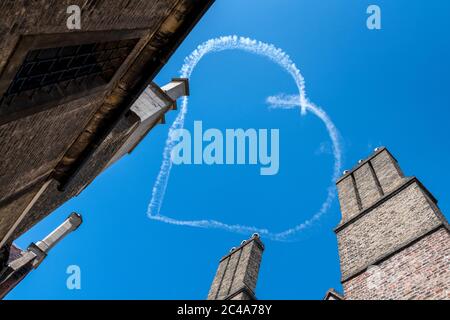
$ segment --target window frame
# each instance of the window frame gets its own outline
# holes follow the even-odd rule
[[[132,29],[128,30],[117,30],[76,32],[48,34],[28,35],[21,36],[17,44],[4,68],[0,76],[0,97],[3,97],[11,84],[14,80],[26,57],[29,52],[34,50],[70,46],[76,46],[94,43],[138,39],[135,46],[130,52],[108,83],[89,89],[78,92],[71,93],[58,99],[21,105],[1,106],[0,109],[0,125],[28,116],[35,113],[50,109],[69,102],[88,96],[108,91],[111,87],[123,73],[124,66],[128,65],[131,57],[141,47],[144,36],[149,30],[143,29]]]

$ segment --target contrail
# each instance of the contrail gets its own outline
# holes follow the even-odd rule
[[[160,214],[161,207],[167,187],[172,166],[171,153],[177,142],[175,131],[183,128],[185,119],[188,109],[188,98],[184,97],[178,114],[170,128],[163,153],[163,157],[161,167],[152,190],[152,196],[148,207],[147,214],[150,219],[176,225],[204,228],[215,228],[245,234],[256,232],[262,236],[273,240],[284,241],[309,226],[320,218],[330,207],[335,197],[335,189],[334,184],[341,171],[341,151],[338,130],[324,110],[310,102],[306,95],[304,78],[295,64],[285,52],[271,44],[247,38],[234,35],[211,39],[198,46],[185,60],[180,72],[182,78],[190,78],[195,68],[202,58],[209,53],[230,50],[239,50],[248,52],[268,58],[280,66],[291,75],[295,82],[299,91],[299,95],[289,96],[280,96],[268,97],[267,102],[271,108],[292,108],[299,107],[303,116],[309,111],[321,119],[325,125],[333,145],[334,167],[331,184],[328,188],[327,196],[320,208],[311,218],[293,227],[281,232],[272,232],[267,229],[250,226],[232,225],[213,220],[178,220]]]

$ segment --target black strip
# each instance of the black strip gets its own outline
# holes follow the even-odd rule
[[[316,318],[335,319],[341,315],[355,315],[360,317],[368,314],[377,319],[385,318],[391,308],[396,309],[404,317],[411,317],[426,313],[429,318],[432,313],[444,316],[448,313],[448,303],[444,301],[340,301],[304,301],[292,300],[222,301],[183,300],[167,300],[139,301],[135,300],[119,301],[109,300],[103,301],[5,301],[1,303],[3,319],[7,319],[9,314],[31,319],[36,317],[36,313],[43,312],[48,319],[58,319],[64,317],[60,315],[70,313],[72,317],[79,318],[89,316],[108,318],[122,318],[129,319],[140,318],[145,314],[147,318],[156,319],[196,320],[207,319],[241,320],[246,319],[260,320],[271,319],[296,319],[309,314]],[[210,312],[207,318],[205,314],[190,314],[186,311],[209,307]],[[248,313],[241,312],[248,308]],[[270,312],[265,308],[270,306]],[[66,313],[56,312],[60,310]],[[238,307],[240,312],[236,312]]]

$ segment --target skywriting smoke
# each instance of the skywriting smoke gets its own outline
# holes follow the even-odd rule
[[[334,166],[331,184],[327,190],[327,196],[318,211],[305,221],[289,229],[279,232],[273,232],[265,228],[235,224],[228,224],[213,220],[179,220],[159,214],[163,202],[169,179],[172,166],[171,157],[171,151],[178,142],[175,133],[178,129],[182,129],[188,109],[188,97],[183,97],[180,110],[170,128],[163,153],[162,165],[152,190],[152,196],[148,208],[147,214],[150,219],[176,225],[203,228],[215,228],[245,234],[256,232],[263,237],[278,241],[289,240],[297,233],[306,228],[328,211],[335,197],[335,189],[334,184],[341,171],[341,150],[338,131],[325,111],[308,100],[306,95],[304,79],[299,70],[287,54],[280,49],[272,45],[248,38],[233,35],[211,39],[198,46],[185,60],[181,70],[181,77],[190,78],[196,66],[204,56],[210,53],[228,50],[240,50],[266,57],[280,66],[291,75],[295,82],[299,91],[299,95],[285,95],[268,97],[267,102],[271,108],[278,108],[285,109],[300,108],[301,115],[311,112],[324,122],[333,146]]]

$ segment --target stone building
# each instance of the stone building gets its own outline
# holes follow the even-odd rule
[[[416,177],[408,177],[404,175],[396,160],[386,148],[377,148],[369,158],[360,161],[354,169],[345,172],[337,182],[342,218],[335,230],[337,234],[343,287],[344,291],[343,295],[331,289],[326,293],[325,300],[360,300],[371,299],[376,300],[393,299],[450,299],[450,238],[449,225],[437,205],[437,201]],[[253,238],[232,251],[221,260],[207,299],[255,299],[254,293],[259,265],[264,247],[258,238]]]
[[[176,99],[189,93],[187,79],[175,79],[167,85],[160,88],[152,80],[209,7],[214,0],[119,0],[115,1],[93,0],[34,0],[0,1],[1,20],[0,25],[0,274],[9,267],[12,242],[69,199],[76,196],[113,162],[131,151],[156,124],[163,123],[165,112],[176,108]],[[81,30],[68,30],[69,5],[78,5],[81,10]]]

